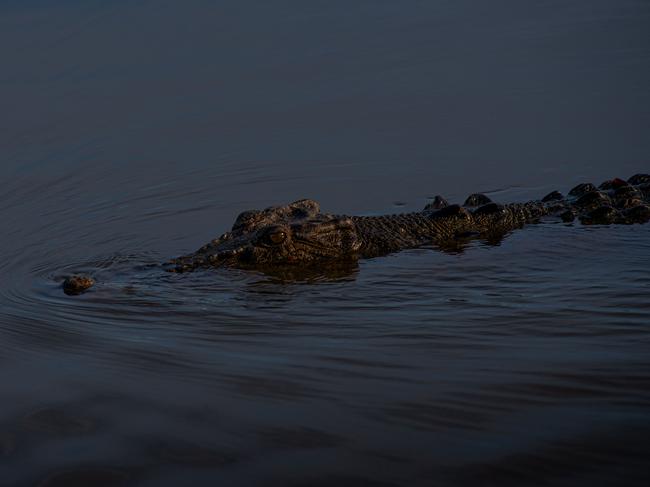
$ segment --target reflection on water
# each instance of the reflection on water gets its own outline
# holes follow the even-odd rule
[[[0,220],[3,231],[0,247],[0,486],[199,485],[646,485],[650,435],[650,226],[586,227],[555,222],[528,226],[497,242],[467,241],[455,248],[411,250],[322,273],[293,274],[204,269],[185,274],[164,273],[158,263],[193,250],[228,229],[238,212],[308,197],[318,200],[326,212],[368,215],[418,210],[438,192],[454,203],[479,190],[502,202],[527,200],[580,183],[648,171],[649,4],[634,1],[516,2],[351,2],[168,1],[55,2],[30,0],[0,4],[0,105],[7,116],[0,119]],[[89,293],[71,298],[60,291],[62,277],[76,272],[93,274],[99,282]]]

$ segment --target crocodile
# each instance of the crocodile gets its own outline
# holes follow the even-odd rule
[[[315,200],[303,199],[286,205],[242,212],[236,219],[230,231],[213,240],[192,253],[178,257],[161,265],[169,272],[185,272],[204,267],[230,267],[267,271],[288,267],[325,269],[331,266],[355,262],[359,259],[377,257],[406,249],[432,245],[445,250],[472,239],[499,240],[513,230],[546,218],[555,218],[568,223],[578,221],[584,225],[632,224],[650,222],[650,174],[637,174],[626,180],[618,178],[606,181],[597,187],[590,183],[579,184],[570,190],[566,196],[555,190],[541,199],[520,203],[498,204],[482,193],[470,194],[462,205],[449,203],[441,196],[437,196],[419,212],[374,216],[352,216],[323,213]],[[72,275],[63,280],[63,289],[68,294],[80,294],[96,284],[92,276]]]

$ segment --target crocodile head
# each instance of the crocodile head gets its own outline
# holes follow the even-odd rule
[[[305,265],[322,263],[328,261],[355,260],[361,245],[354,223],[350,217],[322,214],[317,202],[305,199],[283,206],[272,207],[262,210],[245,211],[238,216],[231,231],[212,241],[194,253],[172,260],[170,270],[180,272],[202,266],[228,266],[246,268],[297,264]]]

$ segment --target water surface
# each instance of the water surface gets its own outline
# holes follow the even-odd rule
[[[249,272],[204,270],[184,275],[167,274],[147,266],[195,249],[229,228],[239,211],[310,197],[333,213],[374,214],[419,210],[436,193],[458,202],[471,192],[484,191],[497,201],[522,201],[581,183],[649,171],[650,79],[650,4],[637,1],[427,1],[144,1],[6,1],[0,3],[0,221],[4,230],[0,251],[0,485],[234,485],[646,485],[650,445],[650,226],[590,227],[552,223],[530,226],[491,246],[478,241],[456,255],[423,248],[363,262],[346,274],[293,282]],[[91,272],[100,281],[92,292],[72,298],[60,292],[61,277],[72,272]]]

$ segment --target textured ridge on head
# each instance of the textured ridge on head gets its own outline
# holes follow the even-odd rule
[[[287,222],[291,220],[302,219],[317,216],[320,212],[320,206],[316,201],[308,199],[302,199],[283,206],[275,206],[269,207],[263,210],[248,210],[240,213],[233,224],[232,233],[243,232],[249,232],[266,225],[271,225],[275,223]]]
[[[355,258],[360,245],[353,222],[349,217],[321,213],[319,204],[315,200],[303,199],[286,205],[269,207],[263,210],[250,210],[242,212],[236,219],[231,231],[198,250],[198,252],[172,261],[176,266],[176,270],[180,271],[203,265],[231,265],[235,267],[260,267],[271,265],[293,264],[297,263],[306,264],[335,259]]]

